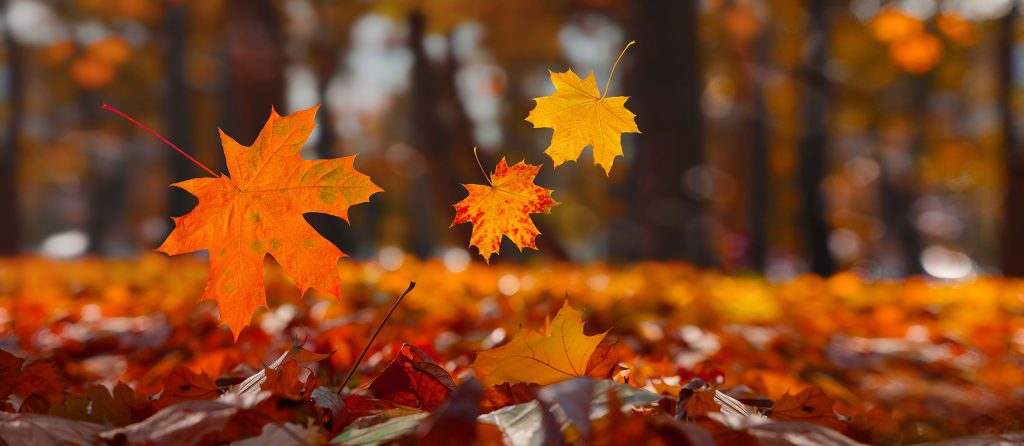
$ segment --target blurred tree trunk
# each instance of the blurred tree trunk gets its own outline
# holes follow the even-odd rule
[[[710,220],[705,203],[690,195],[686,190],[683,179],[687,171],[703,164],[703,115],[700,104],[703,85],[699,51],[698,20],[698,1],[645,0],[632,3],[632,35],[636,37],[637,44],[630,59],[635,61],[629,84],[632,96],[627,105],[637,116],[637,123],[643,133],[637,140],[636,159],[630,174],[631,214],[637,225],[613,231],[610,249],[613,256],[622,259],[683,259],[701,266],[717,264],[708,225]]]
[[[903,264],[903,275],[915,275],[923,273],[920,259],[923,248],[922,238],[914,220],[913,208],[918,199],[920,179],[917,174],[916,162],[925,152],[925,129],[927,125],[928,101],[931,91],[931,76],[923,75],[912,79],[909,117],[911,121],[909,125],[913,134],[909,150],[909,162],[897,162],[887,161],[885,156],[882,157],[881,167],[880,201],[882,208],[882,214],[886,227],[886,237],[894,244],[898,245]]]
[[[999,42],[999,107],[1004,135],[1006,184],[1004,214],[1001,231],[1001,244],[1002,252],[1001,267],[1004,275],[1018,277],[1024,276],[1024,159],[1020,145],[1020,140],[1016,130],[1016,117],[1013,111],[1013,98],[1015,78],[1017,74],[1014,69],[1015,65],[1016,31],[1018,8],[1016,4],[1001,21],[998,32]]]
[[[333,112],[327,101],[327,93],[337,66],[337,54],[339,43],[332,39],[333,34],[326,28],[331,25],[324,23],[324,18],[318,21],[318,29],[312,43],[311,50],[312,65],[317,77],[317,91],[321,106],[317,113],[319,137],[315,147],[315,155],[321,159],[337,158],[335,145],[338,141],[334,125]],[[350,229],[346,227],[344,220],[328,214],[309,214],[304,217],[318,232],[345,252],[352,253],[358,251],[357,242]]]
[[[123,211],[126,204],[127,174],[123,152],[119,153],[98,148],[95,133],[97,129],[97,118],[101,103],[96,92],[83,90],[79,90],[77,96],[82,128],[87,134],[85,152],[89,154],[89,165],[87,179],[89,200],[89,216],[85,226],[88,240],[87,254],[102,255],[107,253],[107,242],[113,228],[122,221]],[[132,124],[123,122],[118,124],[123,126]]]
[[[22,116],[24,112],[24,79],[23,75],[24,65],[22,48],[14,39],[9,26],[3,26],[3,36],[6,52],[9,73],[7,81],[8,117],[0,151],[0,209],[4,210],[5,216],[0,219],[0,255],[15,255],[21,250],[21,214],[20,210],[17,171],[19,160],[19,145],[22,128]],[[4,1],[2,11],[6,17],[8,3]]]
[[[321,159],[336,158],[335,147],[338,141],[335,131],[333,111],[329,105],[327,96],[331,81],[334,75],[337,64],[337,49],[333,42],[317,39],[312,46],[313,67],[317,77],[317,92],[321,106],[317,113],[318,123],[320,133],[315,150],[316,155]]]
[[[438,242],[437,238],[439,223],[443,219],[437,212],[461,199],[465,192],[459,185],[459,178],[469,178],[459,159],[472,156],[470,142],[454,134],[459,128],[451,125],[442,118],[452,119],[457,112],[453,98],[443,96],[448,91],[442,87],[441,75],[427,56],[424,44],[426,16],[417,10],[408,15],[409,47],[413,55],[411,103],[411,145],[421,153],[427,165],[425,174],[413,181],[417,184],[410,190],[412,206],[410,218],[411,226],[410,247],[415,254],[422,258],[433,255]],[[458,228],[461,236],[469,237],[465,228]],[[457,155],[453,150],[457,144],[462,152]]]
[[[825,174],[828,143],[827,123],[829,88],[829,83],[825,75],[825,68],[828,58],[828,46],[829,42],[827,16],[830,2],[826,0],[810,0],[808,6],[809,18],[805,75],[805,86],[802,118],[804,127],[798,144],[799,162],[798,182],[803,204],[801,225],[806,237],[806,254],[812,271],[823,276],[831,275],[836,269],[828,247],[828,227],[826,219],[825,201],[820,187]]]
[[[749,130],[747,145],[749,151],[747,212],[750,237],[747,253],[749,258],[748,268],[762,273],[766,266],[768,238],[768,217],[771,199],[771,189],[768,159],[769,133],[767,128],[762,76],[761,71],[767,66],[771,49],[771,42],[767,32],[762,32],[744,53],[744,73],[747,80],[746,93],[751,106],[745,125]]]
[[[279,14],[273,0],[232,0],[227,15],[227,36],[229,64],[231,71],[229,87],[231,116],[224,131],[244,145],[251,143],[266,123],[271,107],[275,107],[279,114],[286,115],[284,90],[285,84],[284,74],[285,62],[281,46],[284,41],[280,27]]]
[[[188,29],[187,24],[188,4],[172,2],[167,5],[164,27],[166,69],[168,86],[166,104],[167,137],[183,150],[195,156],[191,136],[190,92],[187,83],[187,39]],[[185,157],[173,152],[167,152],[171,181],[182,181],[196,176],[196,166]],[[196,200],[178,188],[169,188],[168,203],[170,215],[181,216],[190,211]]]

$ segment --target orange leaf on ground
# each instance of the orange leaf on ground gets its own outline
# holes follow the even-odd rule
[[[304,293],[311,287],[338,297],[340,284],[336,261],[345,254],[317,233],[303,218],[303,213],[314,212],[334,215],[346,220],[348,207],[368,201],[371,195],[382,190],[353,167],[355,156],[322,160],[304,160],[301,155],[302,146],[314,128],[315,107],[283,118],[274,112],[252,146],[243,146],[221,132],[221,136],[230,177],[198,178],[174,184],[199,198],[199,203],[189,214],[174,219],[175,228],[158,250],[173,255],[202,250],[210,251],[210,273],[202,298],[217,300],[222,321],[229,326],[236,339],[241,329],[249,323],[256,308],[266,305],[262,263],[266,254],[271,254]]]
[[[0,350],[0,409],[6,404],[6,400],[13,390],[19,374],[25,359],[19,358],[4,350]]]
[[[11,393],[25,399],[25,403],[29,403],[29,398],[37,395],[40,399],[37,403],[44,413],[52,405],[59,405],[65,401],[67,393],[67,384],[53,364],[47,361],[37,361],[29,364],[21,370],[13,387]]]
[[[516,404],[524,403],[533,400],[536,393],[540,387],[534,384],[520,383],[508,384],[510,383],[503,383],[498,385],[489,387],[484,390],[483,397],[481,404],[481,410],[486,413],[504,407]]]
[[[846,425],[838,418],[833,409],[835,402],[818,387],[808,387],[795,395],[787,392],[773,404],[770,414],[770,418],[783,421],[804,421],[840,430]]]
[[[610,379],[624,369],[620,364],[621,355],[616,349],[619,341],[610,342],[606,339],[599,344],[590,358],[586,367],[586,376],[595,379]]]
[[[509,167],[504,158],[498,164],[493,174],[488,179],[489,185],[463,185],[469,193],[468,197],[454,205],[457,214],[451,226],[469,222],[474,225],[470,245],[477,247],[481,255],[488,261],[491,255],[499,252],[502,236],[507,236],[521,251],[524,247],[536,249],[535,239],[540,233],[532,221],[530,215],[536,213],[548,213],[552,207],[558,204],[551,197],[552,190],[538,186],[533,182],[540,167],[521,162]]]
[[[472,366],[485,386],[521,382],[545,385],[566,380],[571,378],[587,376],[587,365],[598,346],[605,337],[606,333],[590,336],[584,335],[581,315],[566,302],[556,316],[542,331],[520,330],[509,343],[501,347],[477,353],[477,357]]]
[[[156,404],[157,408],[163,408],[181,401],[207,399],[213,399],[219,397],[219,393],[216,382],[204,373],[195,373],[183,366],[178,366],[163,380],[164,390]]]

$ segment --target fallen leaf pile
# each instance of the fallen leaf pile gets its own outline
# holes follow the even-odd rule
[[[956,284],[913,279],[900,282],[866,282],[849,273],[825,279],[809,275],[774,285],[761,279],[729,277],[676,264],[652,263],[622,266],[540,263],[528,268],[505,265],[447,265],[441,260],[420,261],[407,257],[401,265],[349,261],[338,264],[342,301],[316,291],[304,300],[284,269],[268,262],[263,279],[271,310],[258,310],[252,324],[235,334],[220,326],[215,303],[194,301],[207,283],[206,261],[153,254],[129,261],[91,259],[60,263],[28,257],[0,261],[0,439],[7,444],[321,444],[326,443],[543,444],[910,444],[959,437],[962,445],[1022,442],[1024,402],[1024,282],[984,277]],[[347,388],[338,389],[388,306],[412,279],[418,285],[387,324]]]

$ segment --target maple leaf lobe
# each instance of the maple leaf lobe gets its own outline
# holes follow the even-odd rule
[[[463,184],[469,194],[466,198],[454,205],[456,213],[452,226],[469,222],[474,226],[469,245],[477,247],[479,252],[488,262],[491,255],[499,251],[502,237],[505,236],[512,240],[520,251],[524,248],[536,249],[535,240],[540,233],[529,214],[548,213],[552,207],[558,204],[551,196],[552,190],[541,187],[533,183],[540,167],[520,162],[510,167],[502,157],[489,179],[490,185]]]
[[[274,111],[252,145],[245,147],[220,131],[230,177],[198,178],[172,184],[198,197],[200,203],[188,214],[173,219],[176,227],[157,250],[173,255],[202,250],[210,252],[210,275],[201,299],[216,299],[224,323],[228,325],[236,338],[243,327],[249,323],[256,308],[266,305],[263,277],[264,256],[270,253],[304,294],[310,287],[339,297],[340,285],[336,262],[345,254],[317,233],[303,218],[303,213],[314,212],[334,215],[348,221],[347,208],[352,205],[368,201],[371,195],[382,190],[353,166],[355,156],[320,160],[306,160],[301,157],[302,146],[315,127],[314,118],[317,106],[283,118]]]
[[[551,157],[556,167],[567,161],[577,161],[586,145],[592,147],[595,165],[599,165],[609,174],[615,158],[622,155],[621,134],[628,132],[639,133],[634,114],[624,107],[628,96],[602,97],[592,72],[584,79],[580,79],[571,69],[563,73],[549,71],[551,82],[556,87],[553,94],[535,99],[537,105],[525,119],[537,128],[554,128],[551,142],[545,153]]]

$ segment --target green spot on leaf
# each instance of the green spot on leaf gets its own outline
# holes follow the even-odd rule
[[[274,135],[280,137],[286,136],[289,132],[289,126],[287,121],[282,121],[274,126]]]
[[[334,204],[337,200],[337,190],[329,187],[325,187],[320,189],[319,197],[323,203],[329,205]]]

